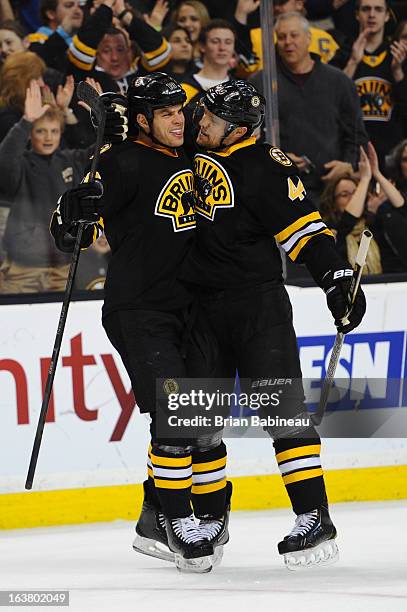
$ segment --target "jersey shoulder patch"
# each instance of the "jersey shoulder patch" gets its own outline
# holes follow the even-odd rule
[[[269,148],[269,154],[272,159],[276,162],[287,168],[293,166],[293,163],[289,157],[280,149],[277,147],[273,146]]]

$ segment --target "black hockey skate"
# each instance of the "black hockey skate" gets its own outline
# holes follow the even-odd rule
[[[199,526],[195,521],[194,517],[191,513],[190,517],[171,519],[166,518],[166,528],[169,548],[173,551],[175,559],[175,564],[178,570],[183,572],[198,573],[205,573],[211,571],[213,565],[212,558],[214,552],[212,544],[208,540],[203,537]]]
[[[174,553],[169,549],[164,516],[152,501],[148,488],[148,481],[143,482],[144,492],[144,497],[143,504],[140,516],[136,526],[136,537],[133,543],[133,549],[138,552],[167,561],[174,562]]]
[[[227,481],[226,486],[226,501],[225,510],[223,516],[219,518],[214,518],[209,515],[197,516],[199,519],[199,525],[205,538],[213,545],[214,551],[212,562],[212,566],[215,567],[220,564],[223,556],[223,546],[229,542],[229,533],[228,528],[231,505],[232,485],[231,481]]]
[[[279,553],[284,556],[285,565],[290,570],[296,570],[311,567],[317,565],[325,565],[334,563],[338,560],[339,556],[338,548],[335,539],[337,534],[336,529],[330,518],[327,506],[324,505],[319,508],[297,516],[294,527],[289,535],[285,537],[283,541],[279,542],[278,547]]]

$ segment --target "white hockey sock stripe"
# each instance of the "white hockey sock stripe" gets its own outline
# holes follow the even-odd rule
[[[279,465],[279,468],[282,475],[285,475],[292,472],[307,468],[321,467],[321,462],[320,457],[307,457],[309,458],[295,459],[297,460],[288,461],[284,463]]]
[[[166,456],[156,455],[151,451],[150,456],[153,476],[156,487],[164,489],[183,489],[191,487],[192,483],[192,459],[190,455],[182,457],[176,456]]]
[[[280,471],[285,485],[295,483],[312,478],[323,476],[323,471],[321,465],[320,452],[321,444],[314,444],[312,445],[299,446],[279,453],[276,456]]]
[[[192,478],[193,485],[198,484],[208,484],[212,482],[216,482],[226,478],[226,469],[225,468],[207,473],[193,473]]]

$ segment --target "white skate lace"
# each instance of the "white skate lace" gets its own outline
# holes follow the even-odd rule
[[[214,519],[215,520],[202,519],[199,525],[202,536],[203,537],[208,540],[214,539],[218,536],[222,529],[223,525],[223,521]]]
[[[288,537],[293,537],[299,535],[304,535],[314,526],[315,522],[318,517],[318,510],[313,510],[313,511],[306,513],[298,515],[295,521],[295,524],[293,528]]]
[[[172,527],[177,537],[187,544],[194,543],[203,539],[202,535],[198,527],[195,522],[193,515],[188,516],[190,517],[173,519],[172,518],[171,523]]]

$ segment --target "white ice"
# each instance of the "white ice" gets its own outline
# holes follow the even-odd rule
[[[231,513],[231,542],[226,546],[222,565],[208,575],[180,575],[171,564],[134,553],[131,547],[134,525],[128,522],[8,531],[0,533],[0,589],[66,589],[70,591],[70,607],[59,610],[115,612],[292,612],[357,612],[407,612],[407,501],[396,502],[339,504],[331,506],[331,513],[339,533],[340,562],[335,565],[293,573],[286,570],[276,548],[277,541],[291,529],[293,522],[291,511],[283,510],[262,512]],[[25,608],[21,609],[37,611],[45,608]]]

